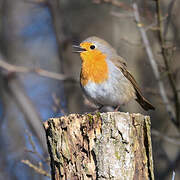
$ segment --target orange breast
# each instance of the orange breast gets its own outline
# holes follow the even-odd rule
[[[88,82],[90,80],[96,83],[101,83],[108,79],[108,66],[105,60],[106,58],[106,56],[99,51],[97,50],[92,51],[94,52],[89,52],[87,51],[83,52],[80,54],[82,61],[81,78],[81,83],[84,87]]]

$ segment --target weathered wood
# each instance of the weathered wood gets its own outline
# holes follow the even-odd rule
[[[51,160],[51,172],[53,180],[96,180],[94,179],[103,180],[109,179],[118,180],[154,180],[152,153],[150,127],[150,120],[149,116],[144,116],[140,114],[134,114],[115,112],[110,112],[108,113],[97,113],[96,115],[86,114],[85,115],[73,114],[59,118],[49,119],[44,125],[46,132],[48,148]]]

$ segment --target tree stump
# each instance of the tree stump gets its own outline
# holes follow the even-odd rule
[[[109,112],[107,113],[98,113],[94,115],[88,114],[81,115],[79,114],[72,114],[59,118],[53,118],[44,123],[46,133],[47,141],[51,162],[51,170],[52,180],[105,180],[109,179],[118,180],[154,180],[152,152],[150,128],[150,117],[139,114],[133,114],[118,112]]]

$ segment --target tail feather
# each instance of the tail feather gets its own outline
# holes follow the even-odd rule
[[[136,93],[137,98],[136,101],[140,104],[143,109],[147,111],[150,110],[155,110],[155,107],[146,99],[140,94],[138,93]]]

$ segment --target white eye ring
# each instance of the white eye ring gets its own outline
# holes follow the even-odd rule
[[[90,44],[90,49],[93,50],[97,47],[93,44],[91,46]]]

